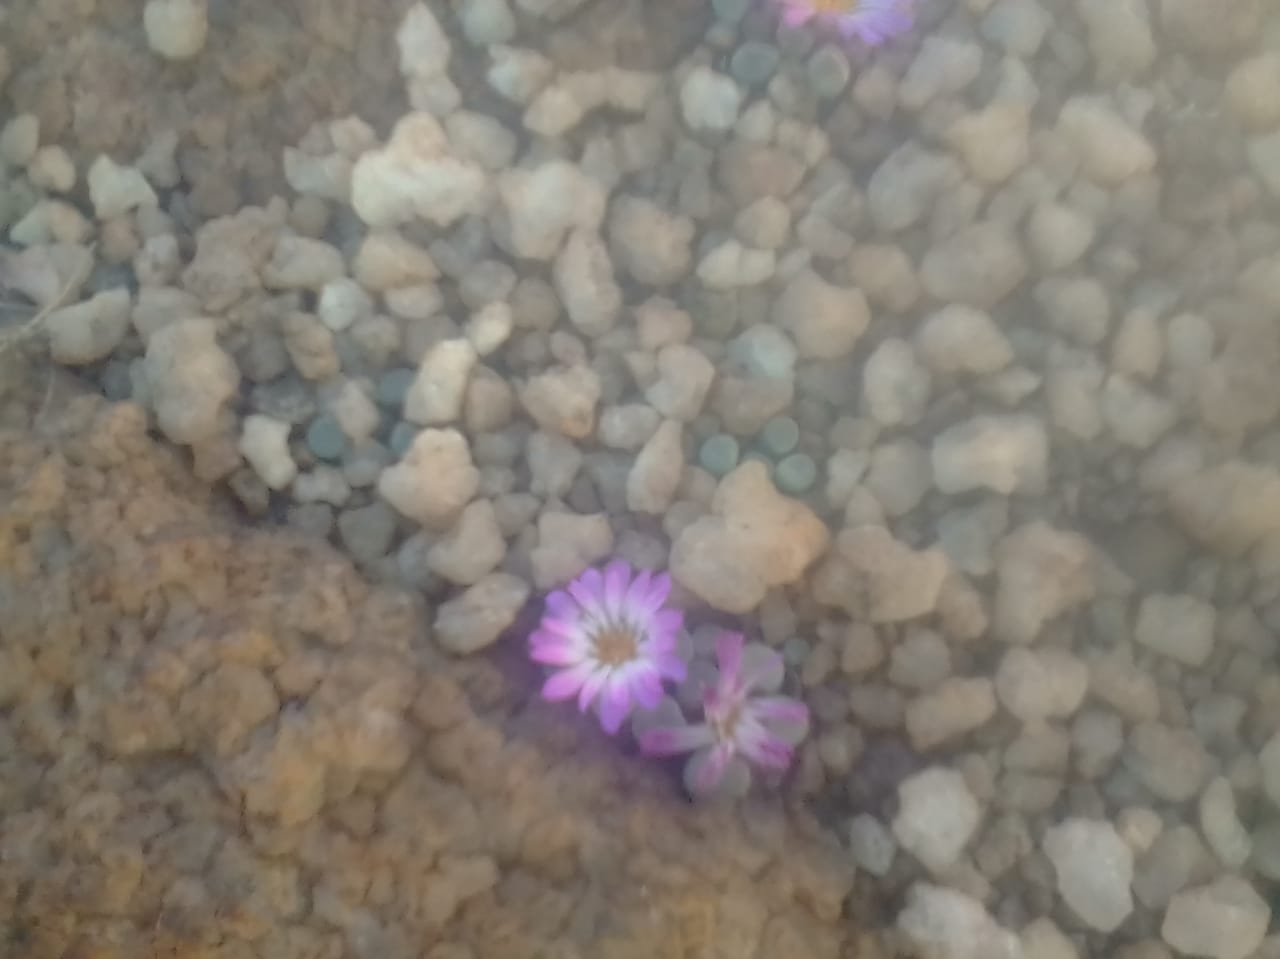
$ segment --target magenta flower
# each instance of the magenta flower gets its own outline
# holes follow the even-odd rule
[[[682,612],[664,608],[672,586],[668,575],[641,571],[635,575],[627,562],[613,561],[602,571],[588,568],[565,589],[548,594],[543,620],[529,638],[531,659],[558,668],[544,683],[542,697],[555,702],[577,696],[580,712],[598,702],[599,719],[606,732],[615,734],[636,705],[653,710],[663,698],[663,680],[684,681],[687,666],[677,651],[677,638],[683,624]]]
[[[811,20],[833,24],[846,38],[856,37],[869,46],[878,46],[893,37],[909,30],[912,25],[912,0],[778,0],[784,9],[782,16],[784,22],[792,26],[801,25]]]
[[[717,638],[718,679],[703,694],[704,723],[685,724],[673,700],[663,702],[667,715],[636,729],[641,751],[654,757],[693,752],[685,768],[685,781],[691,793],[702,796],[715,791],[726,782],[733,782],[732,791],[744,791],[750,780],[750,767],[776,772],[786,771],[792,761],[795,747],[809,731],[809,712],[804,703],[790,697],[754,694],[775,692],[783,680],[783,663],[780,654],[758,643],[745,646],[742,634],[725,631]]]

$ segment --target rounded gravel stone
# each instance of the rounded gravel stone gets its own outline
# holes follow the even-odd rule
[[[813,48],[815,43],[813,31],[805,26],[790,26],[780,23],[776,36],[778,46],[783,55],[789,57],[802,58],[808,55]]]
[[[739,47],[731,57],[729,67],[731,75],[744,86],[749,88],[764,87],[775,74],[779,61],[779,53],[776,47],[765,43],[750,41]]]
[[[379,377],[376,387],[376,402],[381,406],[388,409],[399,410],[403,408],[405,397],[415,381],[417,375],[417,371],[407,368],[398,368],[387,371]]]
[[[699,462],[702,467],[717,477],[726,475],[738,464],[740,453],[739,443],[734,437],[720,432],[709,437],[703,443],[699,452]]]
[[[817,50],[807,63],[807,68],[810,84],[815,95],[822,99],[832,99],[842,93],[848,84],[851,76],[851,67],[847,58],[839,48],[828,45]]]
[[[784,642],[781,648],[781,652],[785,663],[795,669],[801,668],[811,654],[810,644],[802,637],[792,637]]]
[[[795,420],[789,417],[776,417],[765,424],[761,431],[760,438],[761,447],[769,454],[776,457],[782,457],[794,451],[799,442],[800,436],[799,427]]]
[[[319,459],[329,461],[339,460],[346,448],[346,438],[337,420],[328,414],[322,414],[312,420],[306,431],[306,446]]]
[[[741,21],[750,7],[750,0],[712,0],[712,7],[718,19],[726,23],[735,24]]]
[[[776,484],[781,491],[790,495],[801,495],[812,488],[817,479],[818,468],[812,457],[803,453],[795,453],[786,457],[777,464],[774,474]]]
[[[403,456],[412,444],[418,432],[418,427],[400,420],[391,430],[388,441],[389,448],[398,456]]]
[[[1272,820],[1254,828],[1252,835],[1251,865],[1263,876],[1273,882],[1280,882],[1280,820]]]

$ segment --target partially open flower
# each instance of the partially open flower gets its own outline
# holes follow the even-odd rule
[[[635,575],[627,563],[615,560],[603,570],[588,569],[565,589],[549,593],[541,625],[529,637],[531,659],[558,668],[543,685],[543,698],[556,701],[577,697],[581,712],[597,703],[601,726],[613,735],[637,704],[646,710],[655,708],[663,697],[663,680],[683,681],[687,667],[675,648],[684,617],[679,611],[665,608],[671,585],[669,576],[642,571]]]
[[[811,20],[831,23],[847,38],[856,37],[869,46],[878,46],[893,37],[909,30],[913,24],[912,11],[912,0],[777,0],[783,8],[783,21],[790,25],[800,25]]]
[[[717,640],[718,680],[703,696],[704,722],[685,725],[673,701],[663,702],[666,715],[645,724],[636,732],[641,751],[654,757],[693,753],[685,769],[685,783],[693,795],[708,795],[728,782],[735,793],[749,785],[750,767],[777,772],[785,771],[792,762],[795,747],[809,731],[809,712],[804,703],[790,697],[758,694],[775,692],[782,682],[783,664],[779,654],[757,643],[745,646],[741,633],[723,632]]]

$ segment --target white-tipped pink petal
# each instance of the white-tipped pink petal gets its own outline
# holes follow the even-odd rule
[[[719,668],[722,686],[726,688],[735,688],[739,686],[744,638],[741,633],[729,631],[722,631],[717,638],[716,647],[717,664]]]
[[[749,701],[747,708],[752,717],[780,736],[784,730],[798,730],[800,739],[807,733],[810,721],[810,713],[808,707],[799,700],[784,696],[755,698]]]
[[[626,562],[615,560],[606,566],[604,574],[603,602],[609,616],[614,619],[622,619],[625,609],[625,604],[631,577],[631,567]]]
[[[663,609],[653,614],[650,621],[652,625],[650,635],[657,634],[668,635],[673,637],[683,628],[683,613],[678,610]]]
[[[790,746],[770,735],[762,727],[756,726],[752,728],[743,728],[737,742],[738,749],[748,761],[759,767],[776,770],[784,770],[791,764],[793,753]]]
[[[887,38],[883,31],[872,24],[852,19],[841,24],[842,33],[847,37],[856,37],[868,46],[880,46]]]
[[[625,601],[626,610],[632,615],[641,616],[647,615],[655,611],[657,607],[650,604],[650,592],[653,573],[649,570],[639,570],[627,589]]]
[[[578,707],[580,712],[585,712],[597,698],[608,679],[608,669],[592,663],[590,672],[584,681],[578,696]]]
[[[576,620],[565,620],[552,616],[545,616],[538,626],[539,633],[555,635],[562,639],[578,639],[585,635],[580,622]]]
[[[713,792],[720,785],[733,754],[732,749],[723,744],[718,744],[710,748],[695,752],[686,765],[685,772],[685,783],[690,792],[697,796],[705,796]]]
[[[554,590],[547,595],[545,602],[547,615],[564,620],[576,620],[579,612],[579,607],[576,601],[564,590]]]
[[[578,693],[593,671],[593,666],[589,663],[582,663],[571,668],[554,673],[547,679],[542,688],[542,698],[552,701],[559,701],[571,698]]]
[[[571,666],[582,661],[584,657],[584,648],[573,643],[555,639],[541,642],[531,642],[529,655],[532,660],[545,665],[556,666]]]
[[[604,582],[603,576],[600,571],[594,568],[589,568],[567,586],[568,592],[577,603],[586,610],[596,610],[600,605],[603,596]]]
[[[542,645],[567,645],[573,642],[573,638],[557,631],[548,630],[545,619],[539,626],[528,635],[528,642],[531,648]]]
[[[616,674],[608,677],[601,691],[599,706],[600,721],[603,729],[611,735],[617,733],[626,717],[631,710],[632,702],[628,683]]]
[[[650,631],[648,635],[641,639],[638,644],[638,650],[644,658],[653,659],[677,652],[678,636],[662,631]]]
[[[530,638],[537,635],[547,640],[552,640],[562,642],[586,642],[589,636],[578,621],[568,621],[551,617],[544,617]]]
[[[676,683],[684,682],[688,674],[688,667],[685,660],[675,653],[666,653],[655,658],[655,663],[661,676]]]
[[[633,698],[643,709],[650,710],[656,708],[663,698],[663,692],[661,678],[657,670],[648,664],[634,666],[626,677]]]
[[[645,730],[638,735],[638,746],[644,754],[656,757],[678,755],[712,744],[714,740],[714,735],[709,727],[703,724],[657,727]]]

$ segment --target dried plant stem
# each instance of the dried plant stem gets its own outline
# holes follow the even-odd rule
[[[15,330],[9,333],[0,333],[0,355],[35,334],[48,315],[65,304],[70,292],[87,278],[87,273],[83,270],[76,270],[69,275],[66,282],[58,294],[40,309],[29,319]],[[93,257],[93,246],[89,246],[90,253],[88,271],[92,271]]]

